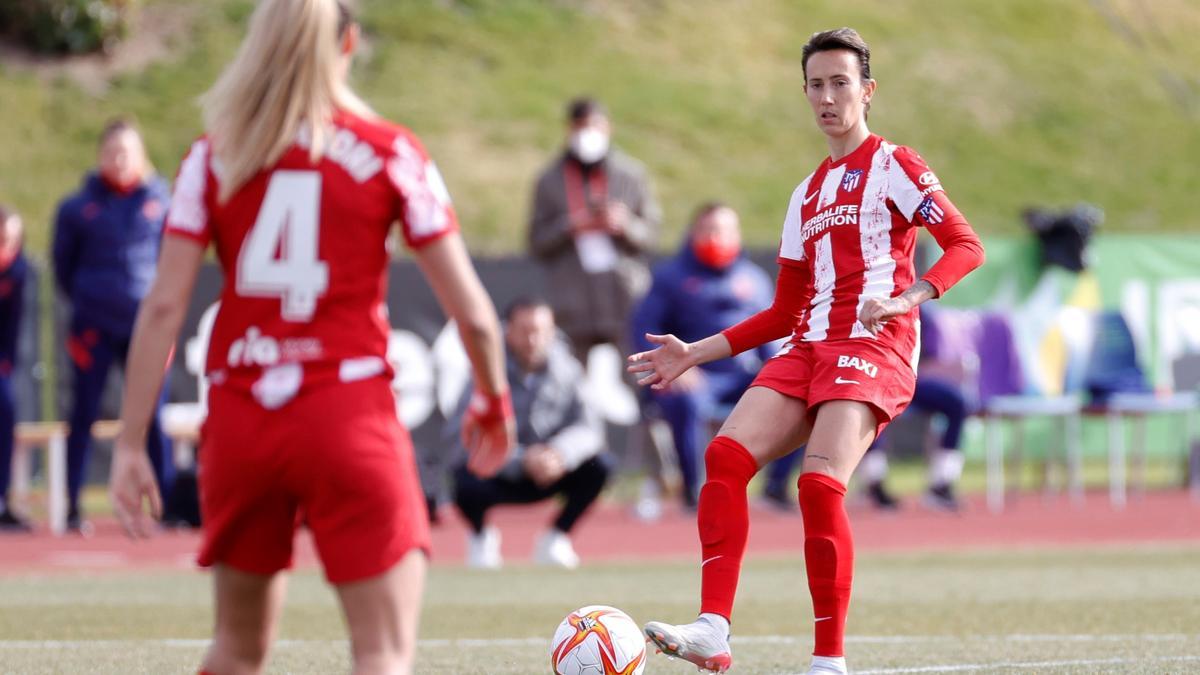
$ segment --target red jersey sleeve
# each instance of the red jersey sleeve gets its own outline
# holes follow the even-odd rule
[[[194,142],[182,162],[176,178],[170,205],[164,227],[165,234],[190,238],[204,246],[208,245],[212,238],[208,215],[208,195],[210,183],[209,160],[210,147],[207,138],[201,138]]]
[[[731,346],[732,356],[772,341],[791,335],[802,318],[812,280],[811,272],[807,263],[788,262],[780,267],[773,304],[768,308],[721,332]]]
[[[395,137],[387,163],[387,177],[397,196],[397,216],[406,244],[411,248],[419,248],[447,234],[458,231],[458,223],[447,188],[437,168],[414,135],[402,131]]]
[[[889,197],[906,220],[926,227],[943,250],[943,255],[922,278],[933,286],[940,297],[956,283],[984,262],[984,252],[980,240],[965,218],[947,196],[939,180],[920,155],[911,149],[901,146],[893,153],[892,174],[889,183]]]

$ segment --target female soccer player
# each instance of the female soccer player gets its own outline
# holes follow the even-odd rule
[[[761,466],[807,442],[798,488],[805,533],[805,561],[814,610],[815,648],[810,673],[846,673],[842,639],[851,589],[853,546],[843,499],[848,479],[874,437],[909,403],[913,392],[917,340],[916,307],[940,295],[984,260],[981,243],[920,156],[910,149],[893,145],[867,130],[867,112],[877,84],[870,76],[869,48],[854,30],[846,28],[814,34],[803,49],[804,87],[819,129],[826,135],[831,154],[793,193],[784,223],[775,300],[770,308],[722,332],[690,344],[669,335],[647,337],[660,347],[630,356],[630,368],[644,384],[661,390],[687,369],[791,334],[792,340],[764,366],[706,451],[707,479],[699,498],[698,525],[703,557],[700,617],[691,624],[647,623],[645,633],[664,652],[721,673],[733,664],[727,634],[748,531],[746,486]],[[943,248],[943,256],[921,280],[915,280],[913,256],[917,226],[925,226]]]
[[[345,79],[360,33],[344,0],[261,0],[237,56],[203,100],[206,135],[194,142],[179,171],[156,279],[137,319],[109,490],[118,516],[131,536],[148,534],[147,501],[154,517],[161,511],[145,446],[147,424],[207,246],[214,244],[226,281],[211,339],[206,372],[212,384],[200,455],[201,505],[206,530],[198,562],[215,568],[215,635],[201,672],[225,674],[260,672],[279,615],[297,521],[310,529],[327,578],[336,588],[346,618],[356,673],[408,673],[412,666],[429,535],[424,503],[407,434],[397,421],[387,362],[386,241],[395,222],[448,315],[458,323],[479,384],[463,431],[472,469],[487,476],[499,469],[513,441],[513,428],[496,313],[467,256],[453,209],[437,170],[411,132],[378,118],[348,87]]]

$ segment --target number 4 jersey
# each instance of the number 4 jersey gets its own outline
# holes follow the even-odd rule
[[[323,158],[313,164],[304,133],[275,165],[258,173],[222,204],[217,199],[221,168],[206,138],[197,139],[181,165],[165,232],[214,246],[226,279],[210,341],[206,369],[212,383],[249,387],[266,408],[281,407],[306,384],[364,379],[389,372],[385,357],[389,326],[385,301],[388,233],[398,221],[406,244],[415,249],[459,228],[449,197],[438,171],[414,135],[401,126],[340,113],[333,120]]]

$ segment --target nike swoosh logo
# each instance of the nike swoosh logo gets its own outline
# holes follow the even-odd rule
[[[826,616],[828,617],[822,617],[816,618],[814,619],[814,623],[823,621],[828,620],[832,618],[831,616]]]
[[[802,203],[804,205],[808,204],[815,198],[820,194],[820,190],[813,193],[805,198]]]
[[[835,380],[835,384],[861,384],[859,381],[844,379],[839,375]]]
[[[703,567],[704,566],[713,561],[723,557],[723,555],[718,555],[713,557],[712,557],[703,561],[701,566]]]

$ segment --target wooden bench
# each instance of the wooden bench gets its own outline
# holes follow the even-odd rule
[[[32,453],[36,447],[46,451],[47,498],[47,514],[51,533],[59,537],[66,531],[67,509],[67,471],[66,442],[70,427],[65,421],[46,422],[21,422],[16,425],[13,476],[13,495],[16,501],[27,499],[30,489]],[[199,436],[199,421],[192,415],[164,415],[164,432],[175,442],[176,454],[190,454]],[[112,441],[120,432],[120,422],[113,420],[99,420],[92,427],[93,439]]]

